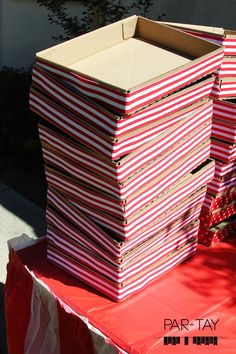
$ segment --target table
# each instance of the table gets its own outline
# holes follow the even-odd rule
[[[236,353],[236,239],[232,238],[211,249],[200,246],[196,255],[150,285],[143,291],[120,303],[115,303],[48,262],[46,258],[46,240],[42,239],[34,244],[19,250],[10,249],[7,280],[5,290],[6,318],[8,338],[9,354],[65,354],[80,353],[84,354],[103,353],[203,353],[207,352],[222,353]]]

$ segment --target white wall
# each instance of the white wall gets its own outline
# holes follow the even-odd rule
[[[0,0],[0,31],[0,68],[4,66],[15,67],[29,67],[32,63],[36,52],[55,44],[55,41],[51,41],[51,36],[62,32],[62,30],[54,25],[50,25],[47,19],[47,12],[45,8],[39,7],[35,0]],[[155,0],[155,5],[150,14],[153,19],[163,12],[168,15],[163,20],[188,23],[205,24],[216,26],[223,26],[227,28],[236,29],[236,0]],[[82,10],[81,6],[75,1],[73,2],[68,2],[70,13],[76,16],[81,16]]]

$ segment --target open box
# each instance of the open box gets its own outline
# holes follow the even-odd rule
[[[52,197],[51,193],[48,194],[48,202],[52,204],[53,202],[55,209],[60,208],[61,213],[70,219],[72,216],[70,209],[75,207],[74,214],[76,218],[76,210],[82,211],[98,224],[107,229],[119,238],[123,239],[135,237],[143,233],[150,233],[150,228],[158,221],[156,219],[172,208],[178,203],[180,203],[186,198],[207,184],[212,178],[214,174],[214,162],[212,161],[202,166],[198,169],[180,180],[178,184],[169,189],[159,198],[158,198],[150,204],[130,217],[122,220],[105,213],[96,208],[83,204],[80,200],[67,196],[66,197],[68,203],[66,212],[66,203],[63,207],[60,201],[60,197],[56,197],[59,201]]]
[[[200,39],[168,26],[137,16],[134,16],[81,36],[37,53],[37,64],[57,77],[62,79],[80,92],[101,102],[119,113],[130,113],[147,104],[165,96],[212,72],[220,67],[223,56],[223,48],[215,44]]]

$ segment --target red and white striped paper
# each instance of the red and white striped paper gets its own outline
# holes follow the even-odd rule
[[[114,234],[123,239],[134,237],[142,233],[150,233],[150,228],[158,223],[158,218],[164,213],[173,208],[179,203],[199,189],[207,184],[212,178],[214,174],[214,164],[210,163],[190,178],[186,179],[175,188],[171,189],[156,201],[144,209],[139,213],[135,214],[135,216],[129,220],[127,219],[125,223],[124,222],[101,212],[97,209],[84,205],[79,201],[72,198],[68,198],[73,204],[77,208],[88,215],[90,217],[96,222],[112,231]],[[62,206],[61,208],[62,215],[65,211]],[[71,216],[69,212],[66,217],[70,218]],[[47,200],[50,202],[50,195]]]
[[[122,285],[122,283],[129,281],[133,277],[138,277],[145,272],[147,268],[152,266],[158,261],[172,252],[176,251],[183,246],[197,238],[199,228],[199,224],[197,223],[190,227],[176,231],[174,235],[170,235],[167,239],[152,247],[138,255],[134,256],[133,260],[129,259],[119,265],[112,264],[93,253],[89,250],[85,249],[78,244],[71,243],[68,239],[64,239],[59,235],[51,230],[48,232],[47,236],[50,250],[50,246],[57,249],[60,251],[86,267],[117,284]]]
[[[55,76],[63,80],[73,87],[75,91],[81,93],[99,101],[111,108],[115,111],[120,113],[129,114],[142,107],[180,89],[181,88],[217,70],[221,65],[224,53],[223,54],[223,49],[214,51],[211,55],[206,56],[193,60],[188,66],[181,69],[177,69],[152,83],[146,85],[131,92],[124,92],[118,91],[104,84],[82,76],[67,69],[65,69],[51,63],[38,59],[36,64],[51,73]]]
[[[182,28],[184,32],[191,34],[200,38],[203,39],[210,41],[219,45],[224,46],[224,55],[227,56],[232,56],[236,55],[236,40],[235,36],[233,37],[227,36],[227,33],[226,35],[214,33],[207,33],[203,31],[198,31],[184,28],[184,23]]]
[[[196,252],[197,242],[193,241],[188,243],[185,247],[180,248],[178,251],[170,253],[169,257],[164,257],[152,270],[148,271],[144,274],[141,273],[139,277],[125,284],[120,287],[96,273],[83,266],[79,263],[61,253],[54,248],[53,249],[49,248],[47,252],[47,259],[63,269],[106,295],[113,300],[118,302],[139,291],[144,288],[150,283],[185,260],[190,257]]]
[[[224,100],[220,100],[216,99],[213,103],[213,114],[214,118],[215,118],[222,121],[226,121],[230,123],[235,124],[236,122],[236,101],[235,103],[231,101]]]
[[[223,179],[221,179],[215,178],[210,181],[208,185],[208,192],[212,194],[216,194],[221,193],[225,191],[231,189],[229,188],[235,187],[236,181],[236,174],[232,174],[234,175],[229,175],[227,178]]]
[[[215,73],[219,78],[232,77],[236,77],[236,50],[234,56],[229,57],[225,56],[223,59],[223,61],[220,69],[215,72]],[[236,40],[235,41],[236,43]]]
[[[204,208],[210,212],[223,207],[223,206],[227,205],[233,201],[236,202],[236,187],[233,187],[231,188],[225,192],[220,194],[215,194],[213,195],[209,193],[206,193],[206,195],[205,199],[203,203]]]
[[[138,133],[133,137],[128,138],[124,141],[120,142],[112,139],[108,136],[95,129],[92,125],[87,125],[80,121],[78,117],[72,116],[70,112],[63,109],[35,91],[31,89],[30,98],[30,108],[44,119],[57,127],[69,135],[95,152],[97,152],[107,158],[115,160],[133,151],[137,151],[139,148],[139,153],[141,156],[141,149],[144,149],[149,144],[152,151],[158,147],[158,154],[164,151],[177,142],[192,130],[196,128],[200,125],[211,119],[213,111],[213,105],[211,101],[206,103],[200,108],[193,112],[185,118],[174,124],[169,129],[162,128],[158,135],[151,135],[148,139],[143,141],[142,133]]]
[[[236,77],[229,77],[231,78],[220,79],[216,79],[211,93],[211,97],[215,99],[216,98],[235,98],[236,96]]]
[[[165,125],[162,127],[166,129],[181,118],[180,111],[188,106],[189,113],[192,109],[192,105],[197,102],[209,97],[214,83],[214,78],[211,77],[194,84],[189,87],[162,99],[155,103],[137,112],[127,116],[118,116],[91,101],[89,101],[70,90],[52,77],[47,75],[45,71],[35,65],[33,71],[32,82],[34,87],[38,88],[42,92],[79,117],[84,121],[103,131],[112,138],[119,139],[123,136],[130,134],[140,129],[139,133],[144,140],[149,133],[149,137],[153,134],[152,130],[145,132],[146,127],[154,123],[158,126],[161,119]],[[175,112],[176,116],[172,117]]]
[[[99,225],[94,222],[83,212],[77,209],[58,193],[57,193],[51,188],[49,188],[48,193],[47,222],[62,233],[78,242],[107,259],[111,262],[111,256],[116,259],[123,257],[128,252],[149,239],[166,228],[169,231],[178,219],[182,228],[198,218],[206,192],[206,188],[203,188],[197,192],[185,199],[180,203],[176,204],[174,208],[169,211],[158,218],[157,222],[152,225],[147,231],[135,236],[135,238],[119,241],[114,237],[114,233],[107,230],[105,231],[99,227]],[[50,206],[54,207],[52,210]]]
[[[230,163],[226,164],[219,161],[215,161],[215,177],[218,178],[222,178],[226,177],[226,176],[231,174],[236,173],[236,161],[234,161]]]
[[[193,130],[171,148],[159,155],[154,152],[146,146],[147,153],[142,153],[143,158],[147,155],[151,156],[153,160],[147,159],[146,165],[143,165],[143,159],[139,160],[140,151],[127,156],[117,162],[112,162],[95,154],[81,145],[75,144],[70,140],[55,132],[40,125],[39,130],[40,137],[43,149],[44,158],[46,162],[64,171],[75,178],[84,181],[110,193],[118,198],[127,198],[130,194],[135,192],[136,188],[141,188],[152,179],[154,175],[157,176],[173,165],[178,160],[183,158],[198,146],[201,148],[201,144],[208,144],[208,139],[211,133],[211,121],[208,122]]]
[[[230,163],[236,159],[236,144],[229,143],[221,141],[214,139],[212,139],[211,150],[211,157],[212,157],[226,163]]]
[[[213,107],[213,120],[212,133],[212,137],[228,142],[235,143],[236,141],[236,104],[230,101],[214,100]]]
[[[199,240],[199,244],[200,243],[208,247],[217,245],[217,244],[230,236],[235,234],[236,230],[236,220],[233,220],[229,222],[224,222],[210,229],[207,229],[203,227],[200,227],[198,236]]]

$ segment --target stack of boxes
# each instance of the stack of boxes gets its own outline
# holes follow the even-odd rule
[[[224,55],[221,68],[215,73],[216,77],[212,92],[213,102],[213,115],[212,138],[211,157],[215,159],[216,167],[214,179],[209,183],[206,196],[200,217],[201,223],[199,235],[199,242],[207,246],[211,246],[215,245],[232,234],[236,232],[236,131],[236,32],[231,30],[227,30],[220,28],[179,24],[172,24],[176,27],[182,29],[186,32],[209,41],[217,43],[224,46]]]
[[[215,80],[211,74],[220,67],[223,55],[223,48],[164,25],[134,16],[39,53],[34,67],[29,107],[43,119],[39,126],[48,184],[47,230],[48,244],[47,256],[50,261],[102,292],[114,300],[119,301],[140,290],[152,281],[195,253],[199,228],[199,216],[206,191],[206,184],[214,177],[215,163],[209,159],[213,104],[209,98]]]

